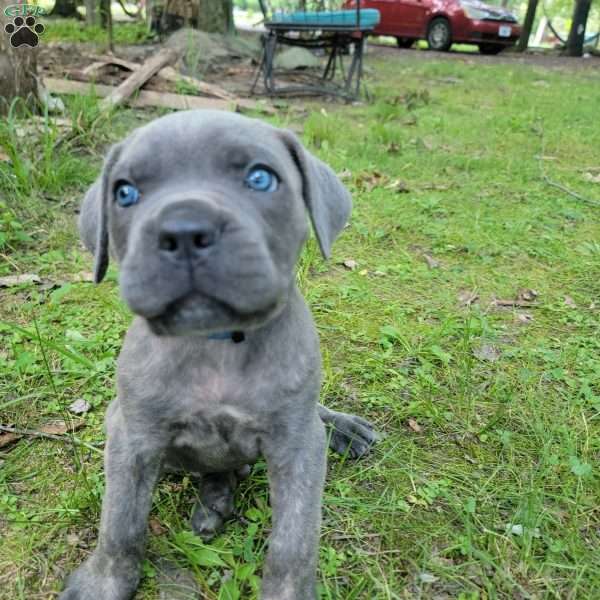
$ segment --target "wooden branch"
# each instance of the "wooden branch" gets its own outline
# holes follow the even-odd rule
[[[163,78],[168,81],[176,83],[179,81],[183,81],[187,83],[198,91],[204,94],[227,100],[239,100],[239,98],[219,86],[202,81],[192,77],[181,74],[175,69],[173,67],[167,66],[159,71],[158,76]]]
[[[161,69],[157,75],[167,81],[175,83],[179,81],[184,81],[201,93],[210,96],[226,100],[238,100],[238,97],[219,86],[179,73],[176,69],[170,66],[166,66]],[[81,73],[86,76],[94,76],[99,71],[106,66],[115,65],[131,71],[135,71],[139,68],[139,64],[116,57],[108,56],[99,56],[97,61],[84,68]]]
[[[153,76],[164,67],[170,63],[175,61],[177,57],[177,53],[173,50],[165,48],[140,65],[125,81],[111,91],[111,92],[100,104],[101,111],[106,111],[125,102],[130,97],[138,90]]]
[[[274,114],[274,109],[267,105],[263,105],[246,100],[239,99],[234,101],[188,95],[158,92],[147,90],[140,90],[138,94],[125,100],[128,104],[134,107],[153,107],[157,106],[180,110],[197,108],[219,110],[231,110],[239,112],[246,110],[256,110],[268,114]],[[52,78],[45,78],[44,82],[49,91],[60,94],[75,94],[86,95],[92,92],[101,97],[107,97],[114,91],[116,87],[99,84],[95,84]]]
[[[0,430],[14,436],[9,442],[17,441],[21,437],[26,436],[53,440],[68,443],[73,443],[87,448],[98,453],[103,454],[103,451],[99,448],[89,443],[82,440],[76,436],[64,434],[60,435],[47,433],[40,431],[25,429],[21,429],[13,427],[0,425]]]

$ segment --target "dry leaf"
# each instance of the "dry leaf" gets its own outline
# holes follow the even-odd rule
[[[90,403],[83,399],[79,398],[69,405],[69,411],[75,414],[84,414],[89,411],[91,407]]]
[[[533,317],[534,316],[529,313],[517,313],[516,318],[519,323],[524,324],[528,324],[532,322],[533,321]]]
[[[7,162],[5,161],[10,161],[10,157],[5,153],[1,150],[0,151],[0,161]]]
[[[390,142],[386,147],[386,152],[392,154],[396,154],[400,152],[401,150],[401,145],[397,143],[393,142]]]
[[[375,170],[371,172],[363,172],[358,175],[356,182],[357,186],[362,190],[369,192],[373,190],[374,188],[383,186],[389,181],[388,177],[378,171]]]
[[[5,447],[17,441],[21,436],[13,433],[6,432],[4,433],[0,433],[0,449]]]
[[[38,275],[29,273],[24,273],[26,274],[11,275],[3,277],[0,277],[0,287],[11,287],[23,284],[30,283],[34,283],[38,284],[42,282]]]
[[[517,300],[524,301],[534,301],[539,295],[537,291],[532,289],[522,289],[518,291]]]
[[[94,274],[91,272],[83,271],[76,274],[73,279],[74,282],[94,282]]]
[[[500,357],[501,353],[498,348],[490,344],[483,344],[473,350],[474,356],[480,360],[484,361],[493,362],[497,361]]]
[[[423,257],[425,261],[430,269],[435,269],[440,267],[440,263],[434,258],[430,255],[426,253],[423,253]]]
[[[149,519],[149,527],[152,534],[156,536],[164,535],[169,530],[165,527],[159,522],[157,518],[153,517]]]
[[[62,435],[68,432],[73,432],[79,429],[83,426],[84,422],[82,421],[75,421],[69,424],[69,425],[62,420],[58,420],[47,423],[37,430],[42,433],[53,435]]]
[[[385,277],[386,275],[386,273],[382,271],[377,270],[373,272],[373,275],[376,276],[381,277]]]
[[[464,306],[469,307],[473,304],[479,299],[479,295],[476,292],[467,290],[462,290],[458,295],[458,299],[460,304]]]
[[[385,185],[385,189],[392,190],[397,193],[406,193],[410,192],[410,190],[406,183],[398,179],[396,179],[389,183],[390,184]]]
[[[422,428],[415,419],[411,417],[411,418],[408,419],[408,427],[413,431],[416,433],[422,433]]]
[[[589,182],[593,183],[600,184],[600,173],[599,173],[595,175],[593,173],[587,172],[584,175],[584,179]]]
[[[577,305],[573,299],[573,298],[567,295],[564,299],[564,303],[567,307],[575,309],[576,307],[577,309]]]
[[[343,181],[343,180],[347,180],[351,178],[352,177],[352,173],[350,170],[346,168],[337,174],[338,178]]]
[[[343,261],[343,265],[346,269],[350,270],[354,270],[358,267],[358,263],[354,260],[350,259],[346,259],[348,260]]]

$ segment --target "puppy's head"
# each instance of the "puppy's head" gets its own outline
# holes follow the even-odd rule
[[[332,243],[347,221],[351,206],[350,195],[329,167],[307,152],[292,133],[236,114],[208,111],[191,111],[172,114],[140,128],[110,151],[100,178],[90,190],[82,207],[81,228],[85,243],[95,251],[95,281],[102,281],[108,265],[109,246],[121,265],[120,284],[123,297],[133,312],[145,318],[157,334],[175,335],[252,328],[267,322],[284,307],[294,276],[294,267],[308,232],[308,212],[324,257],[328,257]]]

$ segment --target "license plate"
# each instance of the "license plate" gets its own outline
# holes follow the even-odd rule
[[[500,26],[499,29],[499,37],[510,37],[512,31],[511,27],[507,26]]]

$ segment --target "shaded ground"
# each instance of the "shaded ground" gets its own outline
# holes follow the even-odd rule
[[[584,58],[578,58],[563,56],[557,51],[530,51],[519,53],[509,50],[495,56],[485,55],[478,53],[475,46],[472,47],[475,51],[463,50],[452,50],[448,52],[437,52],[422,48],[400,49],[393,46],[380,44],[375,39],[369,46],[369,53],[373,56],[404,61],[435,61],[442,60],[455,61],[469,65],[526,65],[549,69],[556,69],[568,71],[584,71],[589,69],[596,70],[600,69],[600,56],[591,56]]]

